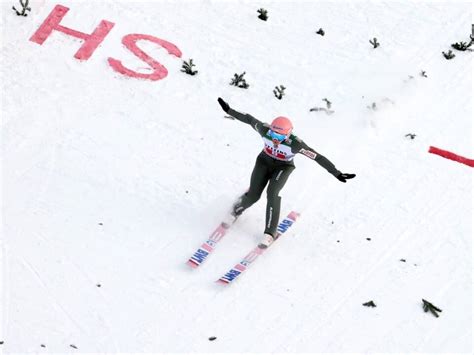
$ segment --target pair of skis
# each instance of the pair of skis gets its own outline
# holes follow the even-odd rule
[[[229,230],[231,225],[221,222],[214,232],[209,237],[196,251],[187,262],[190,267],[195,268],[199,267],[209,256],[214,250],[216,246]],[[244,257],[234,266],[216,281],[218,284],[227,285],[235,281],[242,273],[246,271],[251,264],[268,249],[260,246],[256,246]],[[298,212],[292,211],[279,223],[274,241],[269,247],[290,228],[300,215]]]

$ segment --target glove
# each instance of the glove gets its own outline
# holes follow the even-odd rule
[[[227,114],[228,112],[230,108],[230,107],[223,99],[219,97],[218,100],[218,102],[222,108]]]
[[[355,174],[351,174],[341,173],[336,176],[336,177],[338,180],[345,183],[346,181],[346,180],[354,178],[357,175]]]

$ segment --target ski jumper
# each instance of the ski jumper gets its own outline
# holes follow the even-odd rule
[[[239,215],[246,209],[259,200],[263,191],[268,183],[267,194],[267,200],[265,224],[265,229],[264,233],[270,234],[275,238],[280,212],[281,198],[279,194],[295,167],[293,160],[296,154],[300,153],[315,161],[333,175],[337,176],[342,173],[326,158],[322,155],[318,153],[296,136],[292,134],[283,141],[278,144],[274,143],[270,135],[270,125],[262,122],[248,114],[241,113],[229,107],[228,113],[233,117],[240,121],[250,125],[262,137],[264,144],[264,148],[257,158],[251,177],[249,190],[241,196],[234,206],[234,214]]]

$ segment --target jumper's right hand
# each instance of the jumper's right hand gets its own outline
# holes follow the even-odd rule
[[[230,108],[229,104],[223,100],[223,99],[219,97],[218,100],[218,102],[222,108],[227,114]]]

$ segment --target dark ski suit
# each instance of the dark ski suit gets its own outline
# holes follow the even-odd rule
[[[241,113],[229,107],[228,113],[233,117],[242,122],[249,124],[253,129],[259,133],[264,142],[264,149],[258,156],[251,176],[250,187],[246,194],[242,195],[234,206],[233,214],[239,215],[246,209],[258,201],[268,183],[267,194],[266,219],[264,233],[270,234],[275,237],[279,219],[280,212],[281,198],[279,194],[295,167],[293,159],[296,154],[300,153],[315,161],[336,177],[342,173],[326,158],[311,148],[296,136],[292,134],[285,140],[278,144],[274,144],[269,134],[270,129],[270,125],[262,122],[250,115]]]

